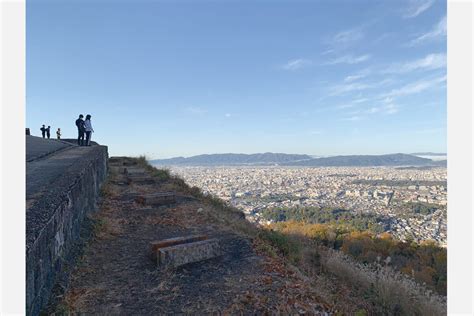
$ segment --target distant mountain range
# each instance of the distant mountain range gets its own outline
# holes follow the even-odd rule
[[[416,153],[411,153],[411,155],[420,156],[447,156],[447,153],[441,153],[425,152],[420,152]]]
[[[151,163],[157,165],[268,165],[288,163],[292,163],[300,161],[314,159],[308,155],[273,153],[242,154],[226,153],[228,154],[207,154],[189,157],[190,158],[178,157],[167,159],[150,160]]]
[[[150,163],[154,165],[165,165],[170,166],[174,165],[185,166],[227,166],[238,165],[242,166],[247,165],[251,166],[266,165],[299,166],[317,167],[328,166],[427,166],[446,166],[446,160],[436,161],[429,159],[416,156],[412,154],[403,154],[399,153],[395,154],[379,155],[354,155],[314,158],[308,155],[276,153],[242,154],[210,154],[194,156],[186,158],[182,157],[175,157],[177,158],[151,160]]]

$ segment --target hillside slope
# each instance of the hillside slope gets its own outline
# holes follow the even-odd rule
[[[127,315],[228,313],[233,314],[263,314],[267,313],[296,314],[303,312],[316,315],[329,311],[331,307],[321,299],[316,288],[306,282],[281,259],[269,256],[257,250],[253,240],[244,231],[253,229],[243,218],[243,214],[233,209],[223,207],[217,200],[196,198],[185,184],[165,173],[151,169],[145,165],[127,168],[144,168],[148,174],[147,178],[156,180],[157,184],[145,184],[130,182],[122,172],[124,162],[135,164],[137,160],[111,158],[109,181],[105,188],[99,212],[95,215],[96,229],[95,238],[89,243],[72,277],[62,300],[51,303],[50,311],[85,314],[122,314]],[[205,261],[188,264],[176,270],[158,270],[156,262],[149,258],[149,242],[191,234],[202,234],[218,239],[223,251],[223,256]],[[154,208],[146,207],[133,198],[137,195],[173,190],[176,194],[176,203]]]
[[[446,302],[387,267],[379,266],[374,269],[356,262],[342,253],[320,245],[300,232],[285,233],[257,227],[245,220],[243,213],[216,198],[203,194],[197,187],[190,187],[181,179],[170,175],[168,171],[153,168],[143,159],[116,157],[110,159],[110,172],[108,182],[104,188],[100,209],[92,219],[95,224],[95,236],[89,243],[69,282],[57,286],[57,294],[51,301],[47,313],[144,315],[155,314],[186,314],[195,315],[210,314],[243,315],[277,314],[284,315],[443,315],[446,311]],[[192,234],[203,234],[219,240],[224,255],[216,258],[187,264],[177,269],[161,269],[149,255],[149,242]],[[171,191],[175,193],[177,203],[156,207],[146,206],[136,197],[154,193]],[[138,182],[123,173],[125,164],[128,169],[141,170],[147,174]]]

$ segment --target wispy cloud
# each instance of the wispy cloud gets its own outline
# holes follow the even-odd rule
[[[359,98],[343,104],[336,106],[336,108],[341,109],[345,109],[352,108],[354,107],[359,106],[360,103],[363,103],[370,100],[366,98]]]
[[[362,79],[368,76],[371,72],[370,68],[365,68],[353,74],[349,75],[348,75],[344,78],[344,82],[352,82],[357,80]]]
[[[224,116],[227,118],[230,118],[232,115],[230,113],[226,113]]]
[[[360,27],[359,27],[351,29],[342,31],[334,35],[333,40],[334,43],[339,44],[346,44],[360,40],[364,37],[364,33]]]
[[[362,117],[360,116],[355,115],[355,116],[346,117],[341,119],[343,121],[358,121],[362,119]]]
[[[379,113],[381,114],[385,114],[389,115],[397,113],[399,111],[399,107],[396,105],[392,103],[387,103],[389,104],[385,104],[378,106],[376,106],[372,107],[366,111],[366,113],[371,114]]]
[[[409,5],[408,7],[403,15],[404,18],[413,18],[419,15],[430,8],[434,3],[436,1],[432,0],[411,0]]]
[[[422,80],[412,83],[406,85],[400,88],[391,90],[390,92],[382,94],[380,97],[384,98],[391,97],[406,96],[404,95],[416,94],[437,86],[441,83],[446,82],[446,76],[435,78],[434,79]]]
[[[375,86],[372,84],[355,82],[355,83],[342,84],[334,86],[330,88],[330,92],[329,94],[333,96],[338,95],[339,95],[354,91],[358,91],[372,88]]]
[[[344,64],[357,64],[368,60],[372,57],[371,56],[367,54],[358,56],[349,55],[341,56],[341,57],[331,60],[323,64],[326,64],[324,65]]]
[[[189,107],[184,108],[184,112],[188,113],[189,114],[204,114],[208,112],[207,110],[202,108],[193,106],[189,106]]]
[[[307,59],[295,59],[289,61],[281,67],[282,69],[287,70],[293,71],[296,70],[312,65],[312,61]]]
[[[421,35],[409,42],[408,46],[414,46],[424,42],[438,39],[445,38],[447,33],[447,20],[445,15],[430,31]]]
[[[329,88],[329,95],[332,96],[336,96],[344,94],[349,92],[360,91],[368,89],[371,89],[389,84],[393,82],[393,80],[389,78],[383,80],[375,82],[351,82],[335,85]],[[367,100],[363,100],[361,102],[365,101]]]
[[[446,54],[442,53],[437,54],[429,54],[423,58],[419,59],[409,62],[401,64],[394,64],[386,69],[381,72],[383,73],[405,73],[420,70],[431,70],[438,69],[446,67]]]

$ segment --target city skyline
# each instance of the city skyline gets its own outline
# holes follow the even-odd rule
[[[207,1],[170,3],[165,1],[130,3],[40,1],[27,4],[27,125],[36,136],[42,124],[60,127],[65,138],[75,137],[74,121],[79,113],[91,114],[96,133],[92,139],[108,145],[111,155],[146,155],[152,158],[185,157],[207,153],[244,153],[277,152],[323,156],[349,154],[375,154],[423,152],[446,152],[446,4],[441,1],[413,1],[385,2],[362,1],[356,3],[345,1],[251,3],[246,1],[221,4]]]

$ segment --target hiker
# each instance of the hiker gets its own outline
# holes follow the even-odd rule
[[[80,146],[84,145],[84,137],[85,129],[83,117],[85,117],[81,114],[80,114],[78,119],[75,122],[76,125],[78,129],[78,145]]]
[[[86,137],[86,146],[90,146],[90,141],[92,132],[94,132],[94,131],[91,124],[91,115],[87,114],[89,115],[86,115],[86,118],[84,122]]]
[[[56,130],[57,139],[59,140],[61,137],[61,131],[59,127],[57,131]]]
[[[42,134],[42,138],[45,138],[46,129],[44,123],[40,129]]]
[[[50,139],[50,127],[49,125],[46,129],[46,134],[48,139]]]

